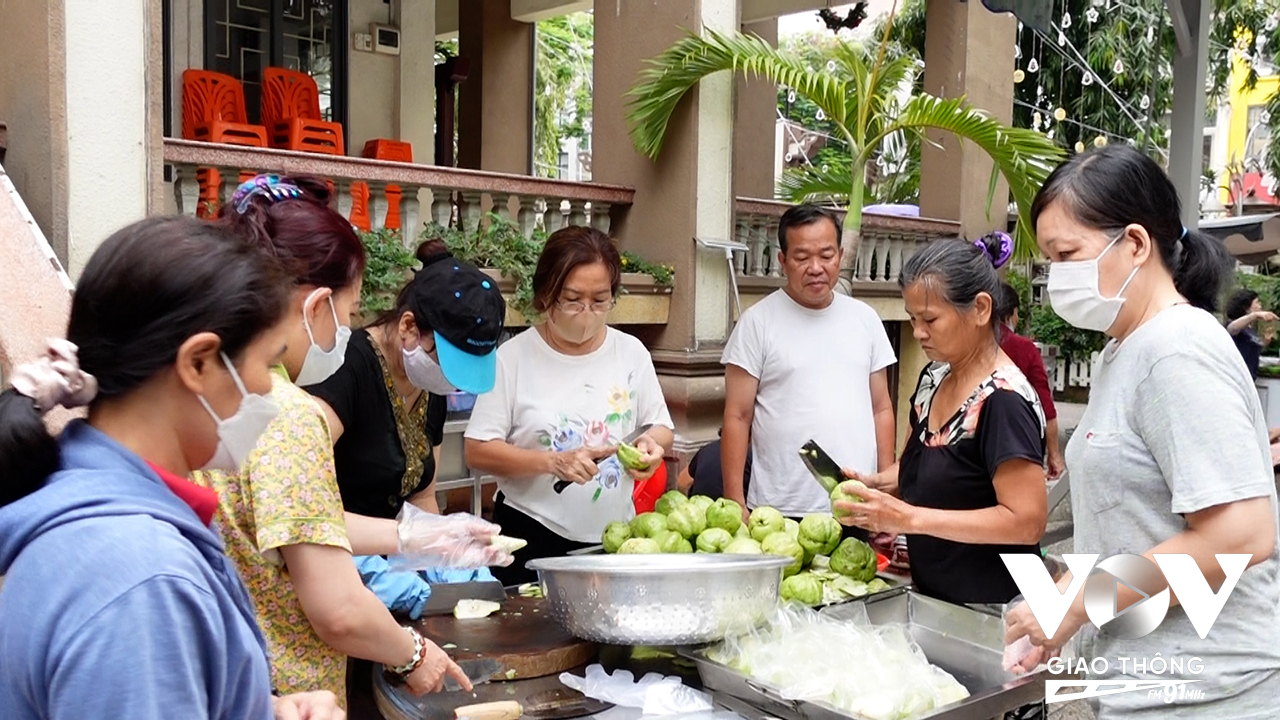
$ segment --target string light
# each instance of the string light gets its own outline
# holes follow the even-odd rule
[[[1023,70],[1019,69],[1014,71],[1014,80],[1015,84],[1021,84],[1025,79],[1025,74]]]
[[[1107,138],[1103,135],[1098,135],[1093,142],[1094,147],[1100,148],[1108,144]]]
[[[1065,108],[1059,107],[1054,110],[1053,116],[1056,121],[1062,121],[1066,119],[1067,114]]]
[[[1078,153],[1082,153],[1085,149],[1085,144],[1081,141],[1077,141],[1075,145],[1075,151]]]

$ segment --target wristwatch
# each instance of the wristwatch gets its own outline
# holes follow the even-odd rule
[[[413,638],[414,644],[414,653],[412,659],[406,664],[402,666],[390,668],[393,673],[402,677],[406,677],[420,667],[425,658],[425,640],[414,628],[407,626],[402,626],[405,631]]]

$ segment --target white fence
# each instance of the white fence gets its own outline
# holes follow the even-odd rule
[[[1092,369],[1100,354],[1099,352],[1093,352],[1087,360],[1068,359],[1056,359],[1051,363],[1046,363],[1046,369],[1049,374],[1050,385],[1058,392],[1062,392],[1068,387],[1090,387],[1091,381]]]

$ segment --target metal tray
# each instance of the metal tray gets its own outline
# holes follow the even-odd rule
[[[970,697],[919,717],[940,720],[986,720],[1016,708],[1043,700],[1047,670],[1020,676],[1004,671],[1001,664],[1003,649],[1003,624],[1000,618],[924,596],[906,586],[871,596],[859,603],[844,603],[821,610],[822,614],[838,619],[852,617],[864,608],[872,624],[896,623],[905,625],[910,636],[920,647],[929,661],[949,673],[970,691]],[[683,649],[679,653],[696,664],[705,689],[716,697],[738,698],[763,711],[769,716],[790,720],[862,720],[822,702],[793,700],[782,697],[778,690],[708,658],[705,648]],[[1060,674],[1053,679],[1070,679],[1075,676]]]

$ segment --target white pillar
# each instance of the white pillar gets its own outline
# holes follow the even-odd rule
[[[1203,159],[1203,138],[1206,92],[1207,51],[1209,43],[1210,19],[1210,0],[1169,0],[1169,7],[1179,39],[1177,55],[1174,60],[1174,98],[1172,112],[1170,142],[1169,175],[1176,187],[1181,201],[1183,226],[1197,229],[1200,216],[1199,201]],[[1185,21],[1185,39],[1182,25]]]
[[[77,277],[97,246],[112,232],[147,215],[150,190],[148,158],[149,135],[147,86],[151,19],[148,0],[115,0],[107,12],[95,0],[65,0],[66,66],[66,115],[68,171],[68,215],[67,266],[72,277]]]
[[[436,27],[436,3],[419,0],[398,0],[397,12],[402,42],[398,75],[397,137],[412,144],[415,163],[430,164],[434,161],[435,81],[434,58]]]

